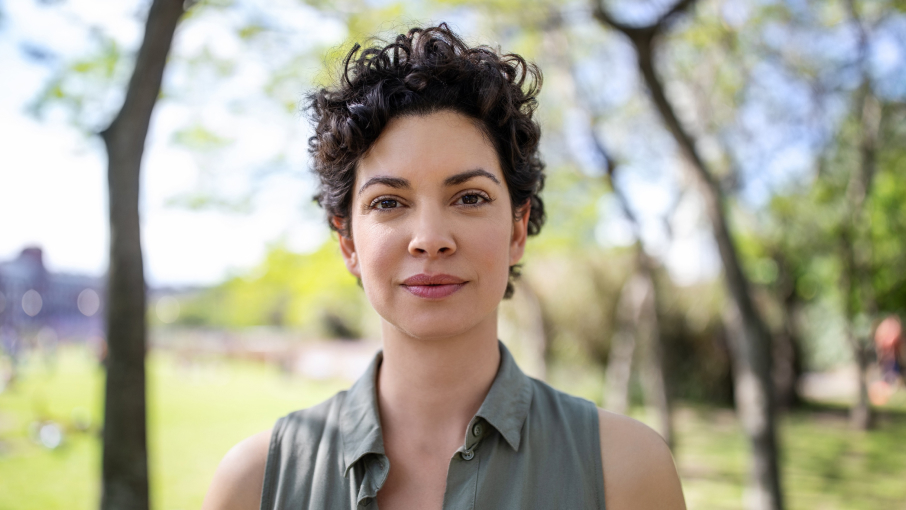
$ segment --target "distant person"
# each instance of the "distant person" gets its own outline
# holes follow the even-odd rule
[[[484,46],[469,47],[443,24],[402,34],[391,43],[348,52],[337,83],[308,97],[316,134],[308,141],[314,168],[320,179],[319,204],[325,209],[349,272],[359,279],[369,301],[381,317],[383,348],[364,375],[349,389],[316,406],[281,417],[273,428],[244,440],[227,453],[216,472],[203,506],[205,510],[242,509],[556,509],[671,510],[684,508],[682,490],[670,451],[658,434],[637,421],[595,408],[594,403],[562,393],[523,374],[498,336],[498,304],[511,293],[527,237],[539,233],[546,215],[539,194],[544,178],[538,151],[540,128],[533,118],[542,73],[521,57]]]
[[[897,316],[888,316],[876,327],[874,339],[881,379],[873,383],[870,388],[870,398],[875,405],[884,405],[896,390],[897,386],[903,379],[903,364],[905,360],[902,329],[902,324]]]

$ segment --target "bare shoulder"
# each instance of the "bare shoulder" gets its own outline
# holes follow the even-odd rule
[[[685,506],[681,485],[670,449],[659,434],[647,426],[631,418],[599,409],[599,421],[606,506],[608,510],[636,509],[641,510],[653,509],[682,510]]]
[[[263,482],[271,434],[271,430],[266,430],[245,439],[230,449],[219,464],[204,500],[201,510],[258,510],[260,505]]]

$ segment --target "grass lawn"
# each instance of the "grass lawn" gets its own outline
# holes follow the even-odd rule
[[[883,510],[906,510],[906,413],[887,410],[883,412],[877,429],[869,432],[858,432],[850,428],[846,408],[812,407],[785,416],[780,423],[783,486],[788,509],[815,510],[862,509]],[[741,509],[748,467],[747,443],[732,411],[684,407],[675,414],[678,442],[675,454],[682,478],[689,509]]]
[[[154,353],[149,359],[149,433],[153,507],[157,510],[198,509],[217,463],[230,446],[246,436],[271,426],[277,416],[321,401],[348,384],[341,381],[315,382],[283,374],[277,368],[249,361],[215,361],[186,365],[166,353]],[[55,509],[96,509],[99,491],[100,451],[99,430],[103,374],[86,350],[76,347],[61,348],[52,369],[40,358],[25,360],[17,384],[0,394],[0,510]],[[906,510],[906,413],[890,411],[882,417],[878,430],[863,434],[849,430],[843,409],[811,408],[785,417],[781,423],[784,486],[789,509],[849,509]],[[730,410],[682,406],[676,412],[677,442],[676,456],[690,509],[741,509],[747,468],[747,446],[733,414]],[[63,426],[64,441],[51,451],[34,440],[40,424],[51,420]]]
[[[150,355],[148,366],[149,459],[151,472],[152,508],[159,510],[186,510],[199,508],[216,466],[229,448],[243,438],[270,427],[277,418],[291,411],[318,403],[347,385],[343,381],[313,382],[282,374],[276,368],[255,362],[211,361],[201,364],[183,365],[165,352]],[[100,448],[99,426],[102,413],[103,372],[87,351],[77,347],[62,348],[52,371],[36,357],[25,361],[18,384],[0,394],[0,510],[56,509],[77,510],[97,509],[99,496]],[[63,444],[51,451],[30,439],[30,423],[52,420],[62,425],[65,431]],[[91,416],[88,432],[79,432],[73,424],[81,414]]]

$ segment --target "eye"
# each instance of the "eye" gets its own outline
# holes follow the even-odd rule
[[[373,209],[385,211],[399,208],[401,205],[397,199],[390,197],[384,196],[375,198],[368,206],[369,209]]]
[[[490,197],[483,193],[477,192],[470,192],[462,195],[458,198],[456,203],[467,206],[479,206],[483,204],[491,201]]]

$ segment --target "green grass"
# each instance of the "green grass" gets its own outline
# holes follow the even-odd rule
[[[833,510],[853,509],[906,510],[906,414],[896,410],[882,411],[878,429],[868,432],[854,431],[849,425],[847,410],[843,408],[813,406],[781,417],[779,430],[782,464],[782,485],[785,491],[787,508]],[[678,444],[675,453],[682,477],[686,498],[690,508],[727,509],[741,509],[748,470],[747,443],[732,410],[683,407],[676,414]]]
[[[220,361],[213,359],[187,364],[166,353],[154,353],[149,359],[149,434],[153,508],[157,510],[198,509],[220,457],[238,440],[271,426],[274,420],[287,412],[319,402],[345,386],[341,381],[315,382],[283,374],[274,367],[251,361]],[[75,347],[62,348],[52,369],[38,356],[24,362],[17,385],[0,393],[0,510],[57,509],[96,509],[99,492],[100,452],[99,430],[103,373],[86,350]],[[783,481],[790,510],[906,509],[906,412],[890,410],[883,415],[878,429],[868,433],[853,432],[848,426],[844,408],[813,407],[782,418],[779,432],[783,450]],[[747,446],[732,410],[682,406],[676,412],[677,444],[676,454],[689,509],[742,509],[747,469]],[[51,451],[29,439],[29,424],[46,420],[62,424],[66,432],[63,445]],[[598,375],[588,374],[589,380],[560,381],[572,391],[600,394]],[[91,425],[86,432],[75,426],[80,416],[89,416]]]
[[[324,400],[346,385],[341,381],[313,382],[283,374],[274,367],[251,361],[207,361],[188,365],[165,353],[154,353],[148,361],[149,455],[151,474],[152,507],[159,510],[198,509],[218,462],[229,448],[243,438],[270,427],[279,416]],[[95,510],[99,496],[100,450],[99,428],[102,406],[103,372],[84,349],[71,347],[62,349],[52,370],[37,357],[25,361],[17,384],[0,394],[0,510],[50,509]],[[61,424],[66,431],[64,444],[50,451],[29,438],[29,424],[49,419]],[[81,432],[72,425],[74,409],[76,415],[88,413],[92,425],[87,432]]]

